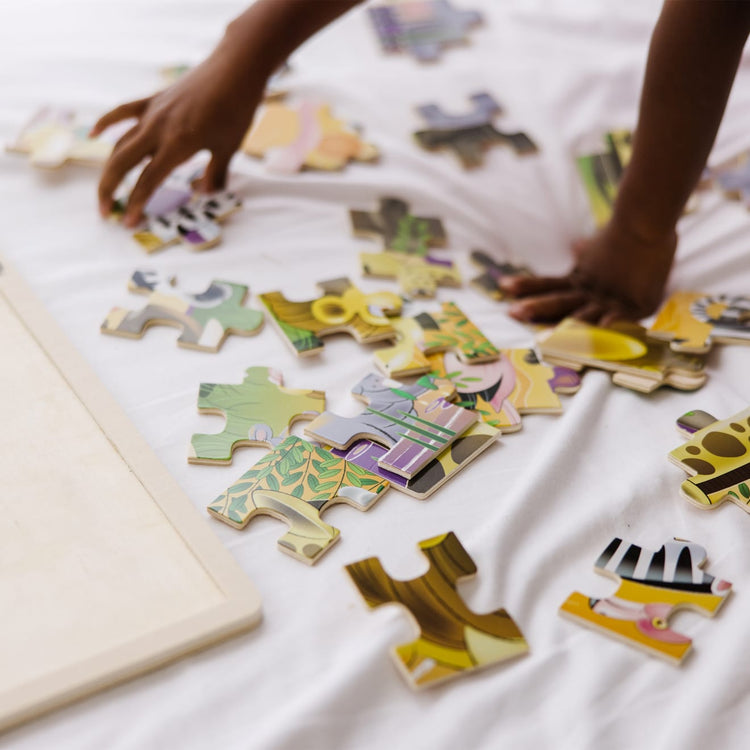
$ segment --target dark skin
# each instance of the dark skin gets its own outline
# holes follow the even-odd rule
[[[676,223],[699,179],[718,130],[745,43],[750,32],[750,3],[745,0],[666,0],[652,37],[631,161],[624,174],[610,221],[598,234],[573,246],[575,261],[571,272],[561,277],[509,277],[501,281],[501,289],[518,298],[510,307],[510,314],[525,322],[553,322],[569,315],[594,323],[607,323],[619,318],[636,320],[651,314],[661,301],[677,245]],[[201,186],[206,192],[224,187],[228,165],[250,124],[270,74],[305,40],[363,0],[260,0],[230,24],[222,41],[206,60],[172,86],[148,98],[124,104],[103,116],[91,131],[94,136],[121,119],[137,118],[136,124],[118,142],[103,171],[99,187],[100,212],[109,216],[114,192],[127,172],[146,158],[150,159],[130,197],[123,222],[132,228],[141,220],[143,208],[151,194],[172,170],[200,150],[207,149],[213,154]]]

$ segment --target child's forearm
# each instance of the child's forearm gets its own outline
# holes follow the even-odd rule
[[[672,233],[686,202],[699,179],[714,141],[750,28],[750,3],[745,0],[666,0],[652,38],[641,100],[640,112],[631,161],[624,175],[614,210],[614,221],[643,240],[656,241]]]

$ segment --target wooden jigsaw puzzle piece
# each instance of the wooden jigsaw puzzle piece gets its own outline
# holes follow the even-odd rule
[[[446,242],[446,233],[441,220],[434,217],[419,217],[410,213],[408,203],[398,198],[386,197],[380,199],[378,212],[372,212],[357,210],[350,210],[350,217],[353,231],[356,236],[368,238],[382,239],[384,250],[411,255],[426,256],[430,247],[443,247]]]
[[[392,579],[386,572],[378,558],[373,557],[346,566],[346,570],[370,609],[393,603],[404,606],[412,615],[420,632],[417,640],[396,647],[393,652],[396,664],[412,688],[427,687],[518,656],[528,652],[528,645],[521,631],[504,608],[485,614],[476,614],[468,608],[456,590],[457,583],[476,574],[476,566],[454,533],[450,532],[421,542],[419,547],[431,565],[428,572],[421,577],[406,581]]]
[[[745,152],[727,163],[709,171],[710,176],[714,178],[728,197],[743,202],[746,207],[750,207],[750,152]]]
[[[200,383],[198,409],[201,414],[215,414],[225,417],[226,423],[223,432],[216,434],[194,434],[191,439],[191,446],[188,461],[195,464],[231,464],[234,450],[241,446],[267,446],[272,449],[288,436],[291,428],[296,421],[317,417],[325,408],[325,393],[315,390],[295,389],[284,387],[281,373],[268,367],[248,367],[243,381],[240,385],[228,384]]]
[[[453,350],[464,363],[474,363],[492,361],[499,358],[499,351],[453,302],[444,302],[439,313],[422,313],[415,318],[422,330],[421,340],[418,344],[423,353],[428,354]]]
[[[281,292],[272,292],[259,295],[260,299],[268,310],[272,320],[289,347],[298,357],[318,354],[323,348],[322,337],[339,332],[348,332],[361,344],[396,338],[396,330],[391,326],[388,315],[398,315],[402,306],[402,299],[392,292],[364,294],[345,277],[319,283],[323,296],[315,300],[296,302],[287,300]]]
[[[685,444],[670,452],[669,459],[688,473],[690,477],[681,484],[680,493],[694,505],[704,509],[716,507],[728,499],[746,511],[750,513],[750,407],[730,418],[706,424],[695,431]],[[678,420],[678,425],[704,423],[711,417],[704,412],[690,412]],[[688,432],[684,426],[680,428],[683,433]]]
[[[368,277],[397,279],[404,295],[410,298],[430,298],[435,296],[438,286],[460,287],[461,283],[460,273],[452,261],[443,260],[430,256],[420,257],[385,251],[378,253],[360,253],[360,260],[363,274]]]
[[[385,446],[386,451],[378,460],[379,467],[409,479],[414,476],[478,420],[475,413],[452,404],[447,400],[455,395],[455,387],[447,382],[438,385],[428,378],[423,378],[413,385],[406,385],[375,374],[366,375],[352,390],[352,394],[367,405],[366,411],[355,417],[342,417],[326,411],[305,427],[306,434],[325,444],[344,450],[357,440],[368,439]]]
[[[380,466],[379,462],[388,449],[372,440],[359,440],[347,449],[330,449],[333,454],[359,466],[389,481],[394,488],[420,500],[427,498],[489,447],[500,436],[500,431],[482,422],[477,422],[447,448],[429,462],[419,473],[408,479],[398,474],[388,471]]]
[[[289,436],[244,474],[208,507],[208,512],[216,518],[238,529],[243,529],[255,515],[269,515],[288,523],[289,529],[278,541],[279,548],[302,562],[313,565],[338,540],[340,533],[338,529],[324,523],[320,517],[327,508],[336,503],[345,503],[364,512],[373,506],[389,486],[388,481],[332,455],[327,451],[294,436]]]
[[[507,262],[498,262],[486,253],[479,250],[473,250],[470,255],[471,262],[484,271],[470,281],[473,286],[491,298],[497,300],[503,300],[507,295],[498,287],[501,279],[508,276],[533,276],[532,272],[526,267]]]
[[[263,313],[242,306],[249,292],[246,286],[224,281],[213,281],[205,291],[199,294],[182,293],[174,287],[175,280],[150,271],[135,271],[129,284],[130,291],[148,295],[148,304],[138,312],[116,307],[110,311],[100,329],[102,333],[130,338],[141,338],[149,326],[156,325],[167,325],[183,329],[176,343],[183,347],[212,352],[218,351],[226,337],[231,334],[250,336],[259,332],[263,323]]]
[[[397,340],[395,345],[378,350],[374,354],[375,364],[387,377],[394,378],[404,377],[408,375],[419,375],[427,373],[432,369],[431,361],[422,352],[417,343],[421,338],[422,329],[414,318],[408,317],[396,317],[390,321],[397,334]]]
[[[667,543],[654,552],[615,537],[597,561],[594,570],[621,582],[618,590],[611,597],[596,599],[575,592],[561,605],[560,614],[652,654],[679,664],[691,648],[691,639],[670,629],[667,620],[675,610],[688,608],[713,617],[732,589],[729,582],[715,578],[701,570],[706,560],[706,551],[701,545],[677,540]]]

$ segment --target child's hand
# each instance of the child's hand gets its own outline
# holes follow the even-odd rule
[[[151,158],[140,176],[130,196],[123,221],[126,226],[133,227],[140,221],[143,208],[153,192],[172,170],[202,149],[210,150],[212,157],[200,186],[207,192],[224,187],[229,163],[249,126],[257,105],[263,94],[266,78],[264,74],[234,63],[231,51],[220,45],[210,57],[167,89],[148,98],[126,103],[105,114],[92,129],[91,135],[95,136],[114,123],[130,118],[137,118],[137,122],[117,143],[105,166],[99,185],[99,207],[103,217],[110,215],[115,190],[129,170],[146,158]]]
[[[507,293],[520,299],[512,304],[509,310],[510,315],[524,322],[555,322],[568,315],[592,323],[606,325],[618,319],[638,320],[654,312],[661,301],[676,249],[677,237],[673,231],[664,239],[646,240],[622,228],[613,220],[594,237],[577,242],[574,248],[576,263],[571,272],[564,277],[509,277],[500,281],[500,288]]]

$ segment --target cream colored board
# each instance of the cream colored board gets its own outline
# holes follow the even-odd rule
[[[3,425],[0,436],[0,610],[4,613],[0,645],[0,731],[253,627],[260,620],[260,599],[254,587],[90,369],[14,271],[4,264],[0,273],[0,347],[5,352],[0,373]]]

